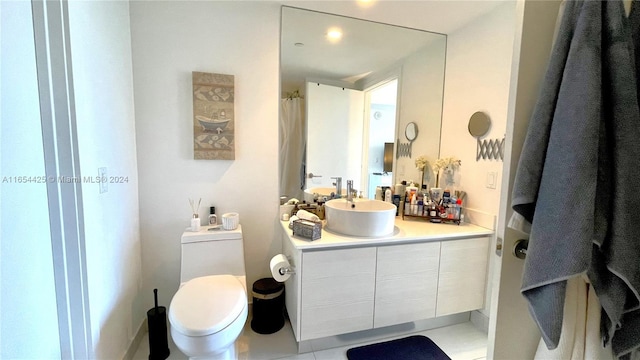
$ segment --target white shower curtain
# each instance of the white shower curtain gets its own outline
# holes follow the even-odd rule
[[[306,145],[306,140],[304,103],[304,99],[297,97],[292,98],[286,98],[281,100],[280,122],[280,146],[279,150],[280,168],[280,195],[289,198],[294,198],[302,199],[302,188],[304,184],[304,153]]]

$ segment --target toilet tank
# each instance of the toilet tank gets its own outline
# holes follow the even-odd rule
[[[241,226],[236,229],[228,231],[220,229],[209,231],[209,227],[204,227],[198,232],[184,232],[181,238],[181,269],[180,282],[183,283],[193,278],[210,275],[217,275],[228,274],[240,277],[246,275],[244,257],[243,240]]]

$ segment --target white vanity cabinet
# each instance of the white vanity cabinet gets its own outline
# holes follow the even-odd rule
[[[363,248],[346,249],[306,252],[302,253],[301,289],[302,293],[301,314],[301,341],[373,328],[374,294],[376,271],[376,247]]]
[[[295,274],[285,282],[286,305],[296,339],[299,343],[331,336],[413,322],[482,308],[484,303],[490,230],[469,225],[465,227],[443,227],[459,236],[433,234],[407,235],[409,231],[383,239],[348,238],[325,232],[320,240],[308,241],[293,237],[289,229],[283,226],[283,251],[295,268]]]
[[[439,280],[438,284],[436,316],[440,316],[483,308],[484,304],[488,256],[489,238],[442,241],[441,246]]]
[[[441,245],[440,241],[424,243],[383,246],[377,247],[377,267],[375,288],[375,305],[374,328],[410,322],[419,319],[433,318],[436,314],[436,299],[438,284],[439,258]]]

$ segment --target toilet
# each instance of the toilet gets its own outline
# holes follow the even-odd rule
[[[181,256],[180,287],[173,297],[169,306],[169,318],[171,336],[178,349],[191,358],[237,359],[235,342],[242,331],[247,319],[248,309],[242,231],[240,225],[235,231],[218,230],[208,231],[209,227],[204,227],[198,232],[184,232],[181,239]]]

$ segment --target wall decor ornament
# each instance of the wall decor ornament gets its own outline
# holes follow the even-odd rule
[[[198,72],[192,72],[193,100],[194,155],[194,159],[217,160],[235,160],[235,146],[234,79],[233,75]]]

